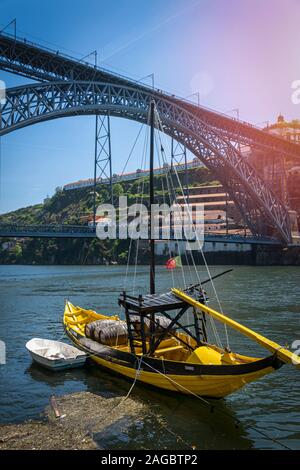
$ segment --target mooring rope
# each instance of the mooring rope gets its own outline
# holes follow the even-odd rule
[[[146,362],[142,358],[142,362],[149,367],[157,373],[163,376],[175,385],[183,390],[187,392],[199,400],[203,404],[209,407],[212,413],[215,410],[229,417],[235,421],[235,426],[238,428],[240,425],[248,427],[248,429],[252,429],[262,436],[266,439],[271,441],[279,445],[288,450],[292,450],[291,448],[277,439],[270,436],[263,431],[259,430],[259,429],[252,425],[242,423],[241,421],[228,412],[210,404],[209,402],[202,397],[196,394],[182,385],[177,382],[167,375],[161,372]]]
[[[125,397],[121,401],[115,408],[117,408],[120,404],[125,402],[129,397],[133,390],[137,382],[141,369],[143,363],[148,367],[168,380],[175,385],[177,389],[181,389],[199,400],[202,405],[208,407],[212,413],[215,409],[222,414],[234,420],[236,428],[243,426],[253,430],[262,436],[267,440],[271,441],[276,444],[288,450],[294,450],[288,446],[277,439],[270,436],[265,432],[250,424],[244,424],[240,419],[236,418],[229,412],[221,409],[216,406],[211,404],[209,401],[198,395],[193,392],[177,382],[166,374],[158,370],[152,366],[148,363],[144,361],[144,357],[142,354],[138,359],[134,354],[130,353],[137,360],[137,364],[138,364],[133,382],[130,388]],[[176,436],[189,447],[193,449],[196,447],[192,446],[185,441],[181,436]],[[87,357],[91,357],[95,356],[95,353],[86,353]],[[64,333],[58,340],[65,336],[65,331]],[[84,350],[86,348],[81,348]]]
[[[141,370],[141,366],[143,361],[143,355],[141,355],[138,359],[137,361],[138,365],[134,379],[132,384],[130,388],[125,397],[122,398],[122,399],[114,409],[114,410],[123,404],[129,397],[138,379]],[[196,447],[185,441],[181,436],[176,433],[172,431],[165,425],[161,422],[159,422],[160,425],[172,435],[176,437],[176,439],[181,441],[189,448],[193,449]],[[154,413],[149,410],[146,411],[153,416],[154,418],[158,418],[157,417]]]
[[[130,395],[135,385],[138,378],[139,372],[140,374],[141,365],[143,361],[143,355],[141,355],[139,359],[138,357],[137,363],[138,361],[138,368],[137,366],[135,377],[133,382],[127,394],[126,395],[117,406],[117,407],[121,405]]]

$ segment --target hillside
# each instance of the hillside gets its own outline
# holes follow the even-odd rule
[[[2,239],[0,250],[0,264],[100,264],[113,261],[120,263],[126,262],[128,250],[128,240],[69,239]],[[93,200],[93,188],[85,188],[68,191],[58,190],[53,196],[42,203],[17,210],[0,216],[0,224],[26,224],[30,225],[59,224],[86,225],[92,214]],[[142,179],[114,184],[114,196],[127,195],[129,205],[135,203],[137,199],[147,205],[148,197],[141,195]],[[189,182],[191,186],[197,185],[216,184],[213,175],[205,168],[196,168],[189,171]],[[165,196],[168,203],[169,197],[166,190],[165,176],[155,176],[154,180],[156,197],[158,203],[162,202]],[[109,194],[107,186],[97,185],[97,205],[109,201]],[[149,178],[144,178],[144,194],[148,194]],[[179,194],[179,186],[175,175],[173,175],[173,184]],[[184,172],[179,174],[182,185],[184,183]]]

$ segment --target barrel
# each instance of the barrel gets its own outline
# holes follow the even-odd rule
[[[90,323],[85,326],[85,333],[86,337],[105,345],[112,346],[128,344],[128,334],[127,323],[124,321],[108,320],[98,320]],[[167,318],[160,315],[155,315],[154,335],[156,336],[160,335],[169,325],[172,321]],[[141,334],[141,327],[140,316],[136,315],[131,315],[131,321],[134,327],[136,334]],[[147,317],[145,317],[144,322],[145,327],[144,330],[146,335],[149,335],[151,320]],[[170,331],[174,331],[175,327],[174,325]]]
[[[127,344],[128,340],[128,335],[127,326],[124,321],[106,320],[97,320],[97,321],[90,323],[86,325],[85,330],[86,337],[105,345],[114,346],[123,344]]]

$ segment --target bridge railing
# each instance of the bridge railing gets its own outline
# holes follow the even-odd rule
[[[31,232],[38,233],[75,233],[73,234],[80,233],[92,233],[96,231],[94,227],[78,225],[69,225],[65,224],[57,225],[38,225],[16,224],[0,224],[0,232],[14,233],[18,232],[27,233]]]
[[[55,238],[56,235],[63,236],[63,235],[75,237],[77,236],[84,237],[84,235],[91,237],[96,236],[96,230],[94,226],[80,225],[71,225],[67,224],[49,225],[7,224],[0,224],[0,237],[16,237],[47,236]],[[210,242],[239,243],[272,243],[277,244],[280,242],[274,237],[267,237],[262,235],[242,234],[216,234],[208,232],[204,232],[204,240]],[[179,240],[174,234],[174,230],[171,230],[170,237],[171,240]],[[167,239],[162,238],[161,233],[159,235],[159,239],[163,241],[167,241]],[[179,239],[184,241],[187,239],[183,237]]]

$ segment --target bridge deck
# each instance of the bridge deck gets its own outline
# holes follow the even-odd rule
[[[1,225],[0,223],[0,238],[96,238],[96,231],[93,227],[83,226],[62,225],[58,226],[53,226],[37,225],[33,226]],[[245,236],[232,234],[228,235],[205,233],[204,238],[205,242],[233,243],[246,244],[275,245],[282,245],[281,241],[271,238],[255,237],[251,235],[247,235]],[[179,238],[171,237],[170,239],[177,240]],[[181,240],[186,241],[183,237]]]

